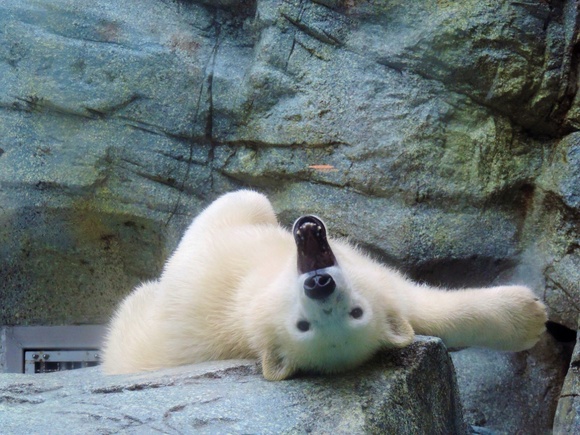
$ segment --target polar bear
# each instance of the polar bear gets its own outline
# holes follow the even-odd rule
[[[317,216],[303,216],[296,221],[291,233],[280,227],[271,204],[266,197],[254,191],[243,190],[223,195],[195,218],[165,266],[160,279],[138,286],[121,304],[111,322],[103,349],[103,370],[111,374],[136,372],[211,360],[238,358],[260,358],[264,377],[269,380],[284,380],[298,371],[329,373],[350,369],[366,361],[381,348],[406,346],[412,342],[415,334],[439,336],[448,347],[481,346],[502,350],[519,351],[532,347],[545,329],[546,309],[531,290],[521,285],[447,291],[413,283],[398,272],[378,263],[345,241],[327,238],[325,224]]]

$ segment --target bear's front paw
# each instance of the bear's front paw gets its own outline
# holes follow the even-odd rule
[[[541,334],[545,332],[546,328],[545,325],[547,321],[546,306],[537,299],[528,305],[529,312],[529,316],[527,320],[527,331],[526,340],[523,348],[528,349],[534,346],[540,338]]]
[[[537,343],[542,333],[546,330],[545,326],[547,319],[546,307],[535,295],[531,290],[526,287],[518,287],[512,287],[514,302],[510,316],[513,329],[513,341],[510,350],[519,351],[529,349]]]

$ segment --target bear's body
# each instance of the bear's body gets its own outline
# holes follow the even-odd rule
[[[265,378],[273,380],[286,379],[298,370],[325,372],[341,371],[361,364],[381,348],[407,346],[416,334],[440,336],[449,347],[480,346],[517,351],[533,347],[543,330],[546,319],[545,308],[527,287],[509,286],[452,291],[444,291],[414,284],[396,272],[376,262],[345,242],[334,240],[327,241],[324,225],[315,217],[305,217],[294,226],[293,235],[280,227],[270,203],[263,195],[250,191],[239,191],[222,196],[196,218],[186,232],[177,249],[167,263],[159,280],[143,284],[124,300],[113,318],[103,351],[103,366],[106,373],[127,373],[211,360],[235,358],[261,358]]]

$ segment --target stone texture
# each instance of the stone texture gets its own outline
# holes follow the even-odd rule
[[[545,278],[545,292],[544,297],[550,308],[550,315],[552,319],[566,325],[572,329],[577,329],[577,317],[580,310],[580,253],[578,249],[580,245],[580,223],[579,219],[580,215],[580,134],[574,133],[567,136],[557,144],[549,161],[538,180],[538,204],[530,221],[535,233],[540,235],[527,247],[534,255],[543,259],[543,274]]]
[[[498,434],[546,434],[551,433],[554,422],[554,416],[562,388],[560,383],[553,380],[562,380],[568,370],[568,361],[572,345],[559,343],[547,335],[530,351],[516,353],[506,352],[495,352],[484,349],[468,349],[450,353],[457,372],[457,380],[464,411],[466,422],[472,426],[486,429]]]
[[[518,265],[530,209],[535,200],[535,182],[545,166],[554,141],[529,131],[535,129],[552,136],[565,126],[562,110],[572,63],[566,61],[573,39],[575,10],[566,2],[557,6],[486,2],[425,2],[412,6],[352,2],[268,1],[247,2],[227,1],[214,8],[206,3],[129,2],[121,7],[107,1],[45,0],[30,4],[9,0],[0,5],[3,38],[0,44],[1,89],[0,94],[0,191],[4,269],[2,278],[8,287],[1,296],[9,302],[1,323],[20,324],[104,321],[118,297],[137,282],[156,275],[187,221],[218,194],[245,185],[269,192],[286,224],[305,211],[324,215],[335,234],[346,235],[419,278],[450,285],[487,283]],[[60,304],[64,299],[79,307],[75,313]],[[48,302],[54,315],[37,309]],[[316,169],[321,164],[334,166],[330,172]],[[544,277],[530,283],[540,288]],[[554,298],[555,310],[563,305]]]
[[[117,301],[140,281],[156,276],[189,220],[219,194],[244,186],[258,189],[270,195],[286,226],[305,212],[322,215],[335,235],[346,236],[417,279],[448,286],[485,285],[516,281],[530,285],[547,301],[552,319],[576,330],[579,293],[579,194],[578,5],[574,0],[524,2],[486,0],[401,2],[373,2],[353,0],[224,0],[216,1],[97,0],[3,0],[0,5],[0,262],[1,325],[105,323]],[[557,374],[567,355],[557,362],[541,355],[537,364]],[[522,412],[506,412],[506,427],[522,427]],[[541,381],[548,392],[562,383],[562,377]],[[487,389],[482,402],[493,403],[494,392]],[[540,426],[550,419],[542,414],[536,422]],[[504,358],[497,355],[497,365],[505,366]]]
[[[0,376],[0,415],[3,433],[23,433],[38,431],[48,434],[69,433],[204,433],[396,433],[405,434],[428,433],[466,433],[457,393],[453,366],[444,346],[439,339],[420,339],[406,349],[382,353],[362,368],[340,376],[324,377],[302,376],[288,381],[270,382],[263,379],[256,364],[252,362],[228,361],[207,363],[136,375],[103,376],[99,368],[81,369],[57,374],[29,375],[5,374]]]
[[[576,434],[580,433],[580,336],[578,336],[578,340],[572,357],[568,373],[562,389],[555,416],[554,427],[554,435]]]

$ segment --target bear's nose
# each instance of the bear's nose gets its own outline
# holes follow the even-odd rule
[[[308,277],[304,282],[304,287],[305,293],[309,298],[314,299],[323,299],[327,297],[332,294],[336,287],[336,284],[334,280],[331,275],[327,273],[321,274],[315,274]]]

